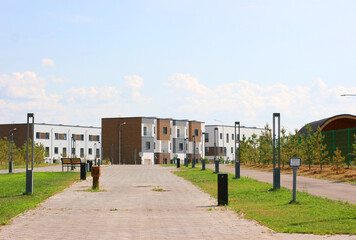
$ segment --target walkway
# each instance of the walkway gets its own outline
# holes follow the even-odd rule
[[[353,204],[356,204],[356,184],[354,184],[336,181],[324,180],[301,176],[297,176],[297,191],[305,191],[313,195],[322,197],[326,197],[330,199],[346,201]],[[256,179],[262,182],[273,184],[273,173],[264,171],[255,170],[244,168],[240,168],[240,175],[242,176]],[[293,174],[281,174],[281,186],[285,187],[289,189],[293,189]],[[220,172],[226,172],[230,173],[235,174],[235,168],[220,164],[219,168]],[[215,170],[215,165],[211,164],[206,166],[211,169]]]
[[[92,179],[76,183],[62,192],[50,198],[35,209],[13,219],[12,224],[0,227],[0,239],[111,239],[246,239],[325,239],[327,236],[322,236],[295,234],[276,234],[269,229],[254,222],[240,217],[236,213],[221,207],[216,207],[216,200],[198,189],[189,182],[171,173],[172,168],[153,166],[103,166],[100,181],[102,192],[88,192],[83,190],[90,188]],[[339,235],[327,237],[327,239],[356,239],[356,236]],[[160,189],[163,191],[153,191],[153,189]]]

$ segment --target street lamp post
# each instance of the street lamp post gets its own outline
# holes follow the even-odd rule
[[[225,153],[226,155],[224,144],[224,140],[226,136],[225,135],[224,129],[224,125],[222,121],[220,120],[216,120],[216,119],[214,120],[220,122],[222,127],[223,133],[222,142],[223,140],[223,158],[225,163],[224,154]]]
[[[240,178],[240,152],[241,154],[240,149],[240,122],[235,122],[235,178],[238,179]],[[237,140],[239,143],[239,150],[238,161],[237,158],[237,151],[236,153],[237,147]],[[238,125],[238,137],[237,139],[236,130],[236,125]]]
[[[184,162],[186,167],[188,167],[188,154],[189,150],[188,152],[189,144],[189,138],[185,138],[185,158]]]
[[[219,173],[219,162],[216,158],[217,151],[215,150],[217,150],[216,147],[216,140],[218,133],[218,128],[214,128],[214,158],[215,168],[215,172],[216,174]]]
[[[127,122],[122,122],[124,123],[119,124],[119,164],[121,164],[121,126],[125,125],[126,123]]]
[[[9,130],[9,138],[8,136],[9,144],[9,173],[12,173],[13,165],[13,132],[16,131],[16,128]]]
[[[27,116],[27,140],[26,145],[27,143],[26,150],[26,194],[32,194],[33,192],[33,177],[34,157],[34,114],[32,113],[28,113]],[[29,171],[29,140],[31,136],[32,142],[31,140],[32,146],[31,153],[31,168]],[[30,137],[30,129],[29,131],[30,126],[29,119],[32,118],[31,135]]]
[[[273,113],[273,189],[280,189],[280,113]],[[276,145],[275,138],[276,137],[275,130],[275,118],[278,118],[278,168],[276,168],[275,157],[275,147],[276,149],[275,143]]]
[[[196,152],[196,148],[195,150],[196,146],[195,137],[197,136],[193,135],[192,134],[193,142],[193,148],[194,146],[193,153],[194,153],[192,161],[192,168],[195,168],[195,164]]]
[[[95,142],[94,144],[94,165],[97,165],[96,160],[97,156],[96,151],[97,144]]]
[[[202,170],[205,170],[205,143],[204,145],[205,141],[205,134],[207,133],[203,132],[202,133],[202,152],[201,156],[202,160]],[[203,154],[204,152],[204,156],[203,158]]]

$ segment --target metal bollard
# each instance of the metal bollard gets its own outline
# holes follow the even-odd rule
[[[219,171],[219,161],[217,161],[219,160],[215,161],[215,173],[217,173],[218,175]]]
[[[202,170],[205,170],[205,159],[203,159],[202,162]]]
[[[81,169],[80,167],[81,172],[80,177],[81,180],[86,180],[86,163],[81,163],[80,165]]]
[[[93,165],[93,161],[88,161],[87,163],[88,167],[88,171],[92,172],[91,171],[91,169]]]
[[[91,175],[93,178],[93,184],[92,188],[95,189],[99,189],[99,178],[101,174],[100,167],[98,166],[92,166],[91,171]]]
[[[180,168],[180,159],[178,157],[176,161],[177,161],[177,168]]]
[[[219,173],[218,176],[218,205],[228,205],[228,174],[226,173]]]

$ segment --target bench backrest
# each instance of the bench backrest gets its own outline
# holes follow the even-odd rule
[[[71,164],[71,158],[61,158],[62,164]]]
[[[72,158],[71,161],[72,164],[80,164],[81,163],[81,159],[79,158]]]
[[[62,162],[62,164],[79,164],[81,163],[81,159],[79,158],[61,158]]]

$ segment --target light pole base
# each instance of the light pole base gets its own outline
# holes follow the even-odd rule
[[[11,160],[9,163],[9,173],[12,173],[13,171],[13,163]]]
[[[33,192],[33,171],[31,170],[27,170],[26,173],[26,194],[32,194]]]
[[[280,169],[278,168],[274,168],[273,173],[273,189],[280,189]]]

